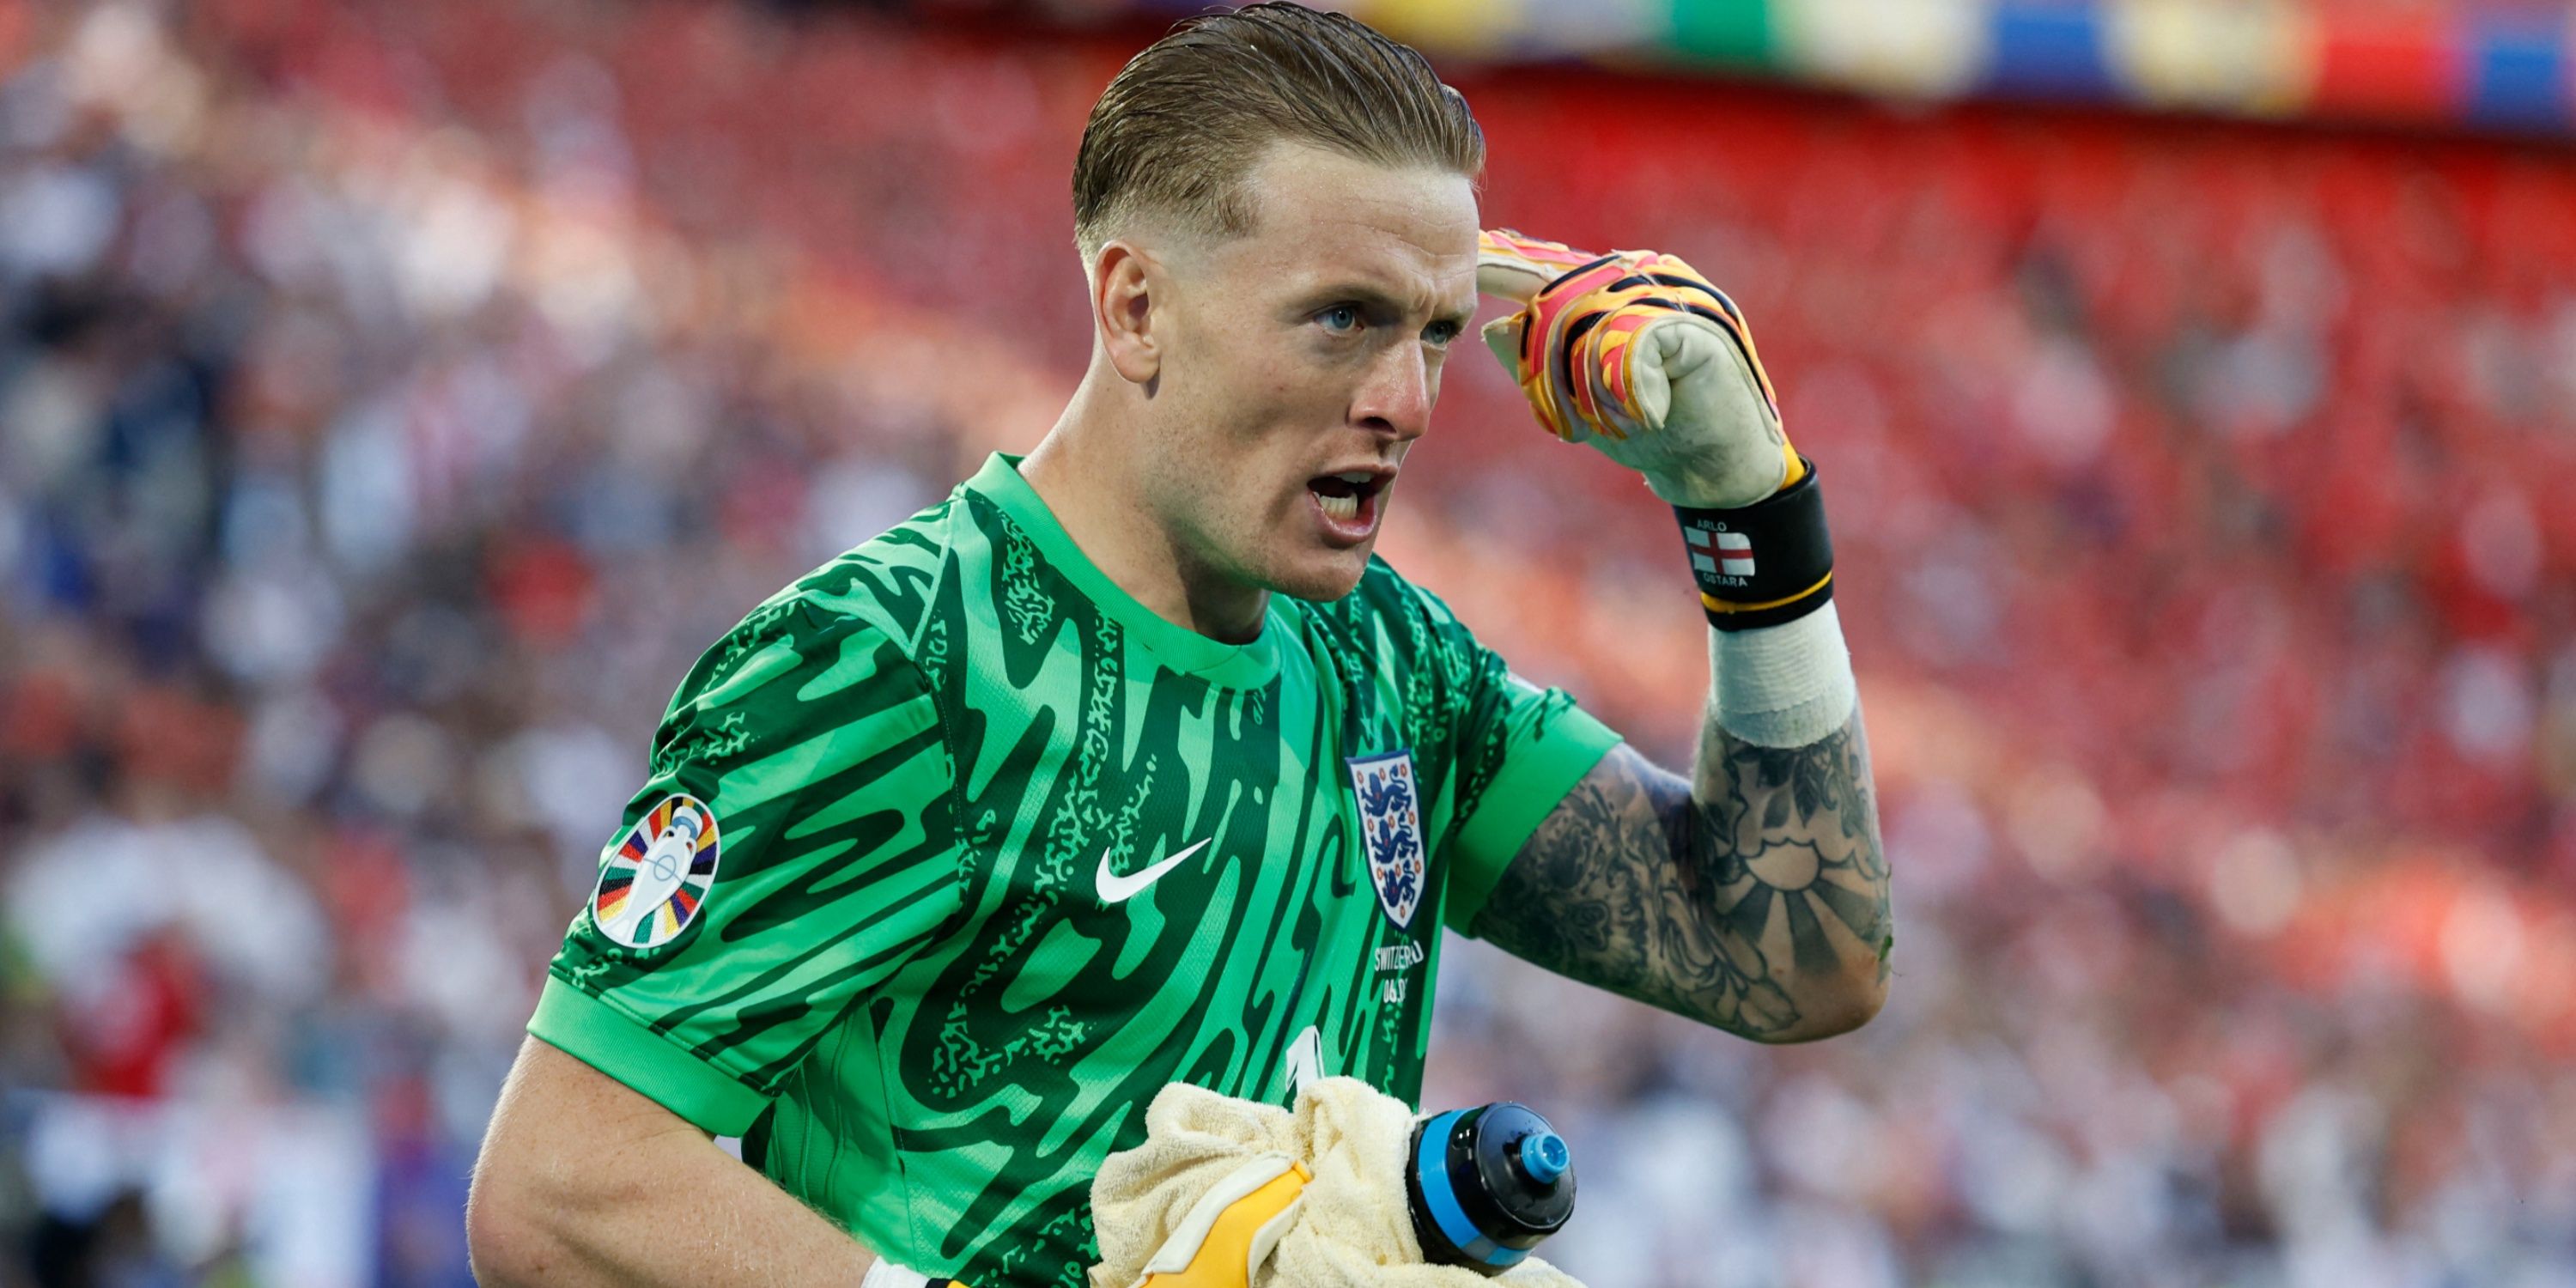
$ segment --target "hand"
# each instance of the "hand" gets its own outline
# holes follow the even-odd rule
[[[1312,1170],[1298,1160],[1303,1148],[1294,1138],[1292,1114],[1283,1108],[1176,1082],[1161,1089],[1146,1108],[1147,1137],[1134,1148],[1109,1155],[1093,1180],[1092,1208],[1101,1261],[1088,1274],[1089,1288],[1252,1288],[1282,1235],[1295,1220]]]
[[[1478,289],[1524,306],[1484,328],[1485,341],[1520,384],[1544,427],[1568,442],[1589,442],[1618,463],[1640,471],[1653,491],[1667,503],[1698,508],[1737,508],[1755,503],[1803,477],[1806,468],[1784,434],[1774,392],[1761,366],[1746,321],[1732,302],[1681,259],[1645,250],[1597,256],[1506,230],[1488,230],[1480,238]]]
[[[1304,1165],[1279,1154],[1264,1154],[1248,1160],[1223,1176],[1197,1202],[1146,1264],[1135,1288],[1248,1288],[1258,1280],[1275,1246],[1298,1217],[1302,1192],[1313,1173]]]

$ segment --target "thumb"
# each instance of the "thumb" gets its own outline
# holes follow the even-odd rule
[[[1596,255],[1553,242],[1530,238],[1506,228],[1480,232],[1477,275],[1478,291],[1526,305],[1545,285],[1572,269],[1596,259]]]
[[[1480,331],[1484,341],[1516,383],[1520,378],[1521,368],[1520,353],[1528,315],[1526,310],[1498,318],[1486,324]]]

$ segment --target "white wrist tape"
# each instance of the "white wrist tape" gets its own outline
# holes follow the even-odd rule
[[[1856,683],[1835,605],[1829,602],[1814,612],[1778,626],[1732,632],[1711,630],[1712,700],[1720,726],[1736,737],[1760,746],[1783,748],[1808,746],[1840,728],[1849,719],[1857,700]]]
[[[926,1288],[930,1281],[927,1275],[880,1258],[872,1264],[862,1281],[861,1288]]]

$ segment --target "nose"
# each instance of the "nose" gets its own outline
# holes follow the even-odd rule
[[[1437,376],[1421,346],[1412,344],[1389,345],[1376,361],[1353,397],[1350,413],[1353,423],[1404,443],[1427,432],[1430,409],[1436,396]]]

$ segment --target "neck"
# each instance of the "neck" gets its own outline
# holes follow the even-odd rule
[[[1265,617],[1269,592],[1235,578],[1197,558],[1183,534],[1170,529],[1149,504],[1132,424],[1120,424],[1135,410],[1106,405],[1097,372],[1087,377],[1050,433],[1021,463],[1020,472],[1073,541],[1106,576],[1157,616],[1229,644],[1257,640]]]

